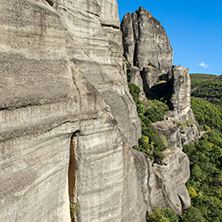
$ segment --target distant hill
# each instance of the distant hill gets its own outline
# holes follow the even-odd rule
[[[191,96],[195,97],[202,98],[214,104],[222,111],[222,75],[218,76],[210,74],[190,74],[191,80]]]
[[[222,155],[222,76],[211,75],[207,74],[191,74],[191,96],[192,108],[196,119],[199,124],[199,130],[206,133],[201,138],[193,143],[184,146],[183,151],[189,156],[191,175],[189,180],[186,184],[192,201],[192,207],[184,211],[179,221],[183,222],[188,221],[217,222],[221,221],[222,215]]]

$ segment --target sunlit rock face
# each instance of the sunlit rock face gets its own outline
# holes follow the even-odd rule
[[[187,144],[197,139],[199,134],[194,116],[191,108],[190,95],[190,79],[188,70],[181,67],[172,66],[172,59],[173,51],[166,33],[162,26],[156,19],[152,17],[150,12],[141,7],[134,13],[125,15],[121,24],[121,29],[123,33],[122,42],[123,40],[124,56],[126,61],[128,76],[130,76],[129,81],[138,85],[148,98],[162,98],[167,95],[170,111],[166,113],[164,121],[157,122],[152,124],[153,126],[168,144],[168,148],[164,154],[165,156],[163,165],[154,164],[149,167],[149,181],[148,183],[150,192],[149,205],[151,208],[157,205],[161,207],[170,207],[178,213],[185,207],[190,206],[190,201],[188,193],[186,189],[185,184],[189,176],[189,161],[187,157],[182,151],[182,145]],[[164,76],[164,81],[160,78]]]
[[[1,78],[0,85],[1,100],[0,121],[0,148],[1,152],[0,159],[1,178],[0,197],[0,221],[69,221],[69,215],[68,180],[67,182],[69,159],[69,137],[79,128],[80,102],[80,96],[73,82],[71,70],[68,64],[66,49],[66,36],[58,14],[50,6],[39,1],[11,0],[0,2],[0,30],[1,46],[0,57],[1,62],[0,71]],[[91,115],[96,112],[89,106]]]
[[[121,36],[116,1],[48,1],[9,0],[0,2],[0,26],[1,48],[0,57],[1,61],[0,72],[1,77],[0,88],[1,97],[0,108],[0,148],[1,152],[0,161],[1,177],[0,200],[0,221],[70,221],[69,199],[70,183],[68,176],[70,157],[70,140],[75,134],[75,178],[75,199],[78,203],[78,221],[90,222],[95,221],[145,221],[146,206],[138,178],[132,150],[128,144],[136,144],[141,133],[140,123],[136,111],[135,105],[128,90],[126,79],[122,70],[122,61]]]
[[[150,12],[140,7],[136,12],[131,14],[127,13],[123,19],[121,27],[123,34],[123,38],[124,54],[126,58],[127,58],[131,65],[135,65],[141,69],[151,64],[160,70],[165,73],[171,68],[173,51],[171,46],[167,35],[164,29],[157,19],[151,16]]]
[[[176,126],[177,130],[176,130],[180,135],[181,144],[186,144],[195,140],[199,134],[191,107],[190,96],[190,79],[188,69],[185,69],[180,66],[172,66],[172,59],[173,51],[166,33],[159,21],[152,17],[150,12],[141,7],[133,14],[128,13],[125,15],[121,24],[121,29],[123,33],[122,42],[123,40],[124,55],[128,69],[128,71],[131,75],[130,82],[137,84],[148,97],[157,97],[161,98],[165,93],[170,94],[171,111],[167,113],[166,118],[167,119],[172,121],[171,125]],[[161,134],[166,130],[163,123],[162,128],[164,129],[160,130],[160,125],[158,128]],[[160,77],[165,75],[166,81],[160,81]],[[140,70],[140,74],[135,72],[135,66]],[[179,144],[174,144],[174,139],[171,141],[174,147]],[[183,127],[179,127],[179,125],[183,125]],[[159,93],[162,91],[162,95]],[[179,124],[175,124],[176,121]]]
[[[185,69],[180,66],[177,67],[173,66],[171,70],[170,70],[168,74],[169,76],[173,81],[173,93],[171,101],[172,101],[173,110],[168,113],[168,118],[178,122],[180,126],[179,128],[181,139],[182,144],[188,144],[192,142],[196,139],[198,138],[199,133],[192,109],[191,108],[191,100],[190,96],[191,92],[191,83],[189,74],[188,69]]]
[[[130,95],[126,81],[126,77],[123,71],[122,54],[121,32],[119,28],[119,21],[117,5],[116,1],[87,1],[86,7],[81,5],[82,1],[73,1],[66,1],[57,7],[57,12],[59,13],[62,23],[69,38],[69,44],[67,48],[71,63],[76,65],[88,80],[91,83],[96,87],[103,96],[104,100],[110,107],[111,112],[114,116],[120,129],[127,138],[130,145],[135,145],[141,134],[140,122],[138,118],[135,105]],[[66,12],[62,7],[67,7]],[[89,3],[89,9],[87,8]]]
[[[191,89],[191,83],[189,74],[188,69],[186,69],[180,66],[177,67],[173,66],[171,70],[169,72],[169,78],[174,80],[173,81],[173,90],[174,90],[172,98],[172,104],[174,108],[173,112],[172,113],[174,114],[174,118],[179,120],[181,121],[185,121],[189,119],[194,118],[192,113],[191,106],[191,101],[190,97]]]
[[[70,221],[70,206],[69,202],[71,198],[78,203],[77,219],[81,222],[109,221],[134,222],[145,222],[146,211],[157,205],[164,207],[171,207],[180,214],[183,206],[189,206],[189,197],[184,185],[189,175],[188,160],[177,145],[175,152],[167,154],[164,166],[154,165],[144,154],[132,149],[131,146],[137,144],[138,139],[141,135],[141,128],[135,105],[128,89],[122,56],[123,48],[116,0],[1,0],[0,5],[0,95],[0,165],[1,173],[0,200],[0,221]],[[148,62],[153,63],[152,68],[159,70],[158,75],[168,68],[169,58],[165,60],[165,54],[172,54],[170,46],[164,47],[154,57],[144,58],[138,55],[143,51],[142,41],[135,60],[138,67],[134,67],[135,81],[142,85],[143,81],[140,77],[140,68]],[[160,24],[153,19],[141,8],[131,19],[133,23],[133,35],[139,38],[136,26],[145,25],[146,20],[150,20],[152,25],[157,25],[160,39],[163,32]],[[145,23],[139,24],[136,14],[144,19]],[[177,131],[175,130],[170,138],[177,138]],[[164,36],[162,40],[164,44],[169,40]],[[144,32],[140,40],[146,39]],[[151,80],[150,85],[155,84],[155,80]]]

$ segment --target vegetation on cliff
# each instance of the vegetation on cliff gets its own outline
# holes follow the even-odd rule
[[[140,97],[140,89],[137,85],[133,83],[129,83],[129,88],[135,102],[136,102],[138,114],[141,120],[142,130],[142,136],[139,140],[139,146],[134,146],[134,149],[141,151],[147,154],[150,158],[150,159],[154,159],[154,162],[159,163],[161,163],[164,157],[163,153],[161,152],[163,151],[168,147],[164,138],[159,136],[158,132],[153,128],[152,123],[153,122],[161,121],[164,120],[164,113],[169,110],[169,107],[164,103],[160,101],[156,100],[146,100],[148,99],[141,100]]]
[[[221,221],[222,215],[222,132],[222,115],[221,111],[222,97],[217,97],[218,91],[220,94],[222,88],[219,82],[222,78],[211,75],[204,75],[199,74],[191,76],[192,81],[192,95],[196,96],[191,98],[192,100],[192,108],[196,119],[200,125],[200,129],[206,131],[202,138],[189,145],[185,145],[183,150],[188,155],[190,162],[191,175],[189,180],[186,184],[190,195],[192,204],[190,208],[184,210],[182,216],[176,216],[175,213],[168,209],[164,209],[154,208],[152,213],[148,214],[147,221],[167,221],[172,222],[176,221],[185,222],[194,222],[198,221],[203,222],[217,222]],[[200,88],[204,85],[206,92]],[[170,214],[166,214],[167,211],[171,212]]]
[[[147,217],[147,222],[179,222],[179,218],[175,213],[174,211],[169,208],[165,209],[159,209],[159,207],[155,207],[157,208],[154,208],[152,214],[148,214]]]

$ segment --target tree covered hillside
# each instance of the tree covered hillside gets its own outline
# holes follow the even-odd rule
[[[191,86],[192,90],[191,91],[191,95],[194,97],[202,98],[214,104],[222,111],[222,75],[220,76],[213,75],[207,74],[192,74],[190,75],[191,79]]]
[[[187,187],[191,197],[192,203],[192,208],[195,209],[198,214],[202,219],[199,218],[200,221],[208,221],[217,222],[222,221],[222,147],[222,76],[207,75],[201,74],[191,74],[192,99],[192,108],[196,119],[200,126],[200,130],[205,130],[206,132],[202,138],[194,143],[184,146],[184,151],[188,156],[190,160],[191,176],[187,183]],[[198,220],[189,220],[193,222]]]

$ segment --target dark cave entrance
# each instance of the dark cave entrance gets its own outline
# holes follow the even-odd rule
[[[76,131],[72,136],[70,140],[70,157],[69,161],[68,180],[69,196],[70,210],[71,222],[75,222],[76,220],[76,216],[78,208],[77,202],[76,199],[76,152],[77,142],[78,133],[80,132]]]

